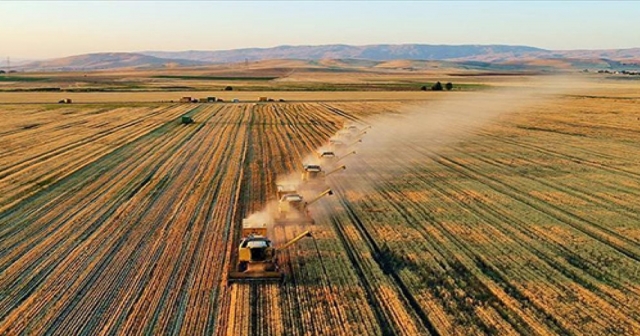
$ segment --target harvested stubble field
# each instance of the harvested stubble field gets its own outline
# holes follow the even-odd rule
[[[5,105],[0,108],[2,123],[0,134],[0,335],[28,334],[343,335],[586,334],[640,334],[640,167],[637,156],[640,140],[639,99],[582,97],[574,94],[541,101],[473,123],[475,113],[449,113],[444,102],[357,102],[124,106],[100,105]],[[289,278],[285,284],[226,284],[226,273],[232,263],[241,219],[273,201],[278,178],[299,170],[303,160],[350,120],[374,125],[355,154],[344,160],[348,169],[327,179],[336,194],[313,205],[315,239],[305,239],[284,253],[280,261]],[[271,235],[279,243],[291,239],[304,227],[275,227]],[[186,126],[178,123],[178,116],[190,111],[197,123]]]

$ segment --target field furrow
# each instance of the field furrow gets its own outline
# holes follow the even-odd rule
[[[640,167],[635,157],[640,124],[628,122],[640,111],[635,101],[612,101],[620,112],[613,118],[587,100],[558,96],[520,108],[483,119],[481,99],[475,105],[457,101],[367,101],[168,104],[4,105],[0,109],[5,125],[0,131],[0,320],[0,334],[109,335],[159,334],[184,335],[569,335],[640,334],[640,206]],[[308,229],[313,235],[278,253],[278,264],[286,276],[283,283],[228,283],[228,271],[235,268],[243,218],[274,219],[277,211],[277,185],[298,182],[304,164],[321,163],[325,172],[343,164],[347,169],[328,176],[319,186],[304,185],[305,200],[330,187],[334,193],[308,206],[316,224],[269,225],[269,236],[278,247]],[[341,150],[332,148],[328,140],[349,123],[368,128]],[[338,151],[338,161],[318,157],[318,150]],[[193,116],[194,124],[180,124],[182,114]],[[479,115],[464,113],[477,107]]]

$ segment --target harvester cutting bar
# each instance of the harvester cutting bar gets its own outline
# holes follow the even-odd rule
[[[276,271],[252,272],[239,272],[235,271],[229,273],[228,282],[231,283],[259,283],[270,282],[282,282],[284,279],[284,274],[280,272]]]

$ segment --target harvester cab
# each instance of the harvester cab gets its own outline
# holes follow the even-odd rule
[[[330,164],[335,161],[338,157],[335,152],[334,152],[330,150],[323,150],[325,151],[318,152],[317,156],[321,164]]]
[[[344,128],[347,131],[352,134],[356,134],[360,132],[360,131],[357,126],[353,125],[345,125]]]
[[[277,259],[278,252],[284,250],[303,238],[312,236],[308,230],[299,235],[279,248],[274,247],[270,239],[266,237],[267,228],[265,224],[260,224],[254,223],[243,219],[242,236],[238,249],[238,261],[237,263],[236,270],[229,272],[228,283],[238,282],[255,281],[261,282],[268,281],[282,281],[284,277],[278,266]]]
[[[323,151],[317,154],[319,159],[330,160],[336,158],[336,156],[335,152],[331,151]]]
[[[278,200],[282,199],[282,197],[288,194],[297,194],[297,187],[293,185],[286,185],[282,184],[284,185],[277,185],[276,198]]]
[[[278,205],[278,217],[276,221],[277,224],[282,224],[278,220],[288,219],[286,217],[291,217],[295,214],[304,214],[305,206],[304,199],[301,195],[297,194],[286,194],[279,200]]]
[[[300,194],[288,194],[283,196],[278,203],[278,212],[276,220],[275,218],[275,223],[280,225],[293,224],[315,224],[315,220],[312,218],[308,207],[326,195],[332,195],[333,193],[331,189],[327,189],[310,200],[306,202]]]
[[[304,165],[304,171],[302,174],[302,181],[305,182],[315,181],[321,179],[323,176],[324,178],[323,173],[324,173],[320,165],[308,164],[310,165]]]
[[[346,143],[339,139],[333,138],[329,140],[329,146],[335,151],[337,151],[345,147],[346,147]]]
[[[342,129],[336,133],[336,137],[337,137],[340,139],[351,140],[352,138],[355,134],[351,133],[350,131],[346,129]]]

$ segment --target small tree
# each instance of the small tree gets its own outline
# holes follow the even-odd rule
[[[226,86],[224,90],[227,91],[231,91],[234,89],[230,86]]]
[[[426,86],[422,86],[420,90],[425,91],[427,90],[427,87]]]
[[[450,82],[447,82],[445,85],[446,90],[450,91],[451,89],[452,91],[453,86],[454,85]]]
[[[5,74],[5,71],[4,70],[0,70],[0,74]]]
[[[431,88],[431,90],[436,91],[442,91],[443,89],[443,88],[442,84],[438,81],[438,82],[434,84]]]

